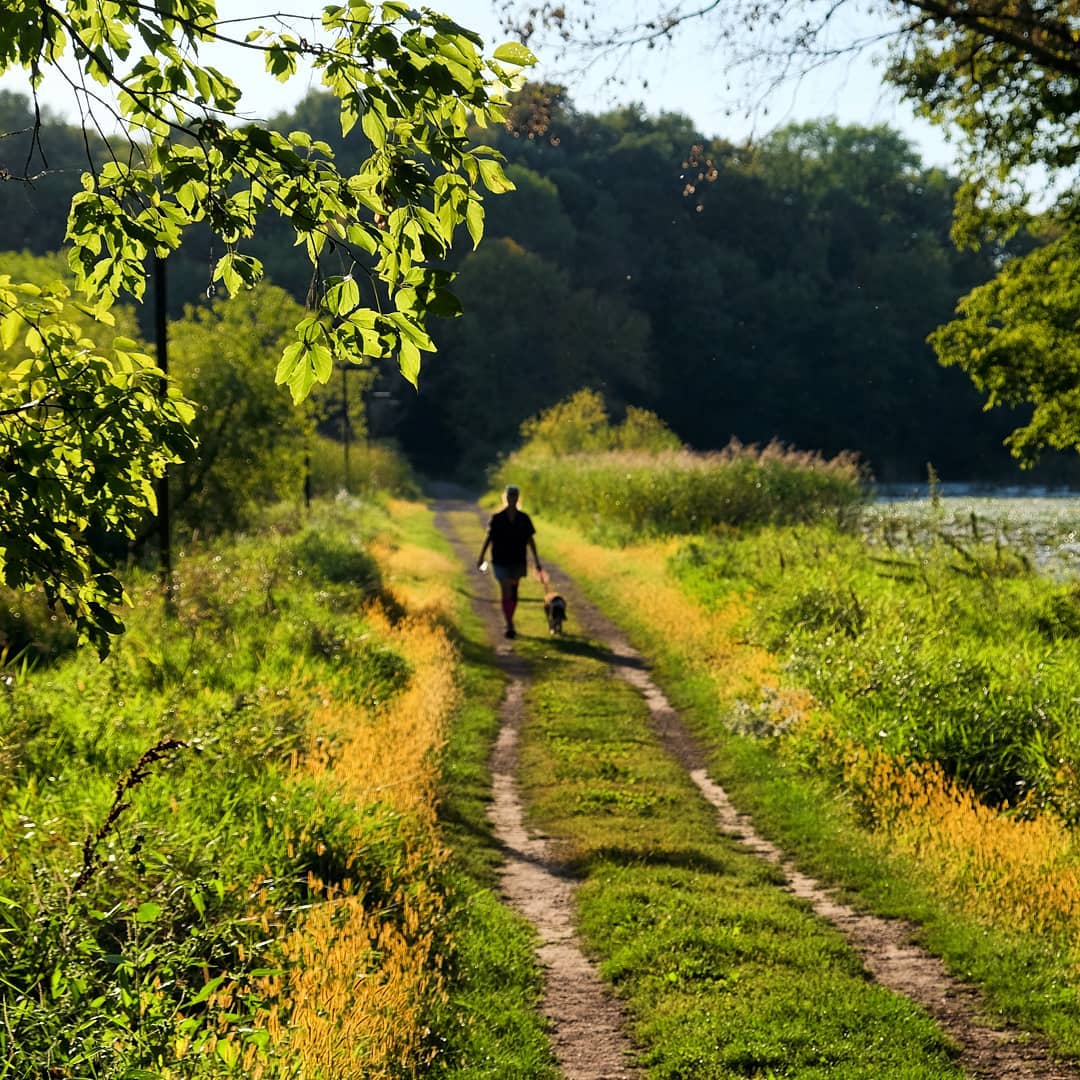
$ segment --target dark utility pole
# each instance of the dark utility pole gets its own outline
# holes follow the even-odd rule
[[[164,474],[160,479],[157,486],[159,549],[159,577],[167,611],[172,607],[172,583],[171,528],[168,475]],[[167,312],[166,305],[166,260],[155,254],[154,261],[155,305],[154,312],[157,364],[163,374],[160,384],[160,397],[164,400],[168,390]]]
[[[348,402],[348,387],[347,378],[349,370],[349,363],[344,363],[341,367],[342,379],[341,394],[343,450],[344,456],[344,487],[347,493],[350,489],[350,452],[351,430]]]

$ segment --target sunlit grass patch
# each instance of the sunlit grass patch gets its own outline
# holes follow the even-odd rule
[[[953,782],[934,764],[908,765],[854,747],[846,767],[850,783],[860,786],[875,817],[875,825],[892,850],[911,859],[919,871],[935,881],[937,889],[981,921],[1056,940],[1071,950],[1080,932],[1080,857],[1073,832],[1052,814],[1003,813],[978,801],[968,789]]]
[[[406,685],[397,691],[384,708],[374,712],[335,696],[322,696],[309,723],[314,741],[313,752],[305,758],[305,766],[311,774],[334,785],[342,796],[360,803],[378,802],[393,808],[397,812],[430,816],[433,811],[433,783],[438,764],[436,754],[445,739],[449,717],[456,705],[458,692],[454,672],[456,656],[444,629],[424,618],[408,618],[391,625],[382,612],[375,608],[367,614],[371,632],[392,643],[412,672]]]
[[[779,689],[780,673],[777,658],[747,639],[746,628],[750,610],[748,597],[734,593],[709,608],[692,602],[668,573],[668,563],[681,544],[673,539],[613,549],[586,541],[560,526],[545,522],[541,536],[584,588],[602,598],[606,608],[620,614],[643,638],[672,653],[684,656],[687,673],[706,677],[725,704],[743,700],[757,702],[763,689]]]
[[[387,586],[408,610],[451,622],[456,610],[456,600],[452,583],[460,570],[444,540],[433,528],[430,512],[420,503],[391,498],[385,503],[394,523],[394,532],[381,532],[372,539],[370,549],[382,568]]]
[[[279,947],[288,972],[280,987],[283,1022],[277,1033],[276,1049],[301,1066],[301,1075],[334,1077],[343,1080],[396,1077],[423,1068],[435,1054],[426,1030],[434,996],[444,994],[442,923],[445,903],[439,892],[424,884],[431,874],[431,863],[416,851],[397,870],[401,884],[386,883],[387,900],[369,905],[363,893],[327,899],[311,907]]]

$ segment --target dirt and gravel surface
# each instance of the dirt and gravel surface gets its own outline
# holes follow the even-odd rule
[[[641,693],[650,709],[653,726],[668,752],[684,766],[706,800],[717,810],[717,826],[762,859],[779,867],[791,892],[809,903],[818,915],[835,925],[858,953],[870,977],[921,1005],[959,1047],[958,1064],[972,1080],[1080,1080],[1080,1069],[1052,1060],[1043,1041],[992,1021],[977,990],[949,976],[941,961],[916,944],[913,925],[862,913],[838,901],[822,885],[799,871],[783,852],[757,832],[751,820],[734,808],[724,790],[707,776],[703,754],[649,674],[646,662],[609,620],[579,594],[568,577],[544,559],[555,570],[572,612],[570,630],[584,633],[608,649],[613,669]],[[618,1003],[608,994],[581,948],[573,929],[573,882],[565,876],[545,837],[527,834],[515,778],[516,748],[523,715],[522,700],[528,677],[527,666],[502,637],[502,622],[495,593],[484,583],[471,594],[474,607],[487,626],[500,664],[511,680],[502,708],[503,728],[493,757],[494,789],[490,815],[507,856],[502,879],[507,900],[535,925],[539,940],[539,956],[547,981],[544,1009],[552,1024],[552,1041],[565,1075],[572,1080],[612,1080],[640,1075],[632,1066],[633,1050]],[[468,501],[443,499],[437,504],[438,524],[466,566],[473,567],[475,553],[465,547],[450,527],[447,512],[476,510]]]

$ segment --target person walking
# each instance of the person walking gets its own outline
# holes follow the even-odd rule
[[[507,485],[504,494],[504,507],[490,518],[484,543],[477,560],[478,569],[483,569],[485,556],[490,545],[493,574],[500,585],[501,605],[506,624],[506,638],[515,638],[514,616],[518,601],[518,583],[527,573],[527,552],[531,549],[538,575],[543,572],[534,540],[535,529],[529,515],[518,509],[519,489],[516,485]]]

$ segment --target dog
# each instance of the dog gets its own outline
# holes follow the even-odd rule
[[[552,591],[545,594],[544,601],[544,610],[551,635],[561,635],[563,631],[563,625],[567,616],[567,608],[565,599],[557,593]]]

